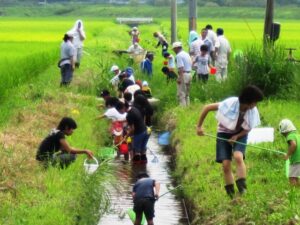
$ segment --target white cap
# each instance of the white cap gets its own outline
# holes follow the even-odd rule
[[[138,30],[138,28],[137,27],[133,27],[132,30]]]
[[[279,131],[282,133],[287,133],[292,131],[296,131],[296,128],[292,122],[288,119],[284,119],[280,122],[279,127]]]
[[[173,49],[178,47],[182,47],[182,43],[180,42],[174,42],[172,45],[172,47]]]
[[[119,68],[117,65],[113,65],[111,68],[111,72],[113,72],[120,69]]]
[[[147,81],[143,81],[142,84],[142,86],[148,86],[148,82]]]

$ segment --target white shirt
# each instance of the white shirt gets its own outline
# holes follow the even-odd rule
[[[192,61],[189,55],[189,54],[182,50],[176,55],[176,59],[177,67],[178,69],[183,67],[183,70],[186,72],[191,72],[192,68]]]
[[[124,92],[125,93],[129,92],[130,94],[131,92],[132,96],[134,95],[135,91],[140,90],[140,86],[136,84],[128,86]]]
[[[74,55],[75,51],[74,46],[71,41],[67,40],[69,41],[65,42],[63,41],[61,45],[61,59],[66,59],[62,61],[61,60],[60,66],[67,64],[71,64],[71,59]]]
[[[197,74],[209,74],[208,66],[209,62],[209,55],[207,54],[203,56],[199,55],[196,57],[195,62],[195,63],[197,67]]]
[[[122,114],[117,111],[116,108],[111,108],[107,110],[104,114],[107,118],[112,120],[113,121],[122,121],[126,120],[127,113],[124,113]]]
[[[211,40],[210,39],[209,40],[207,36],[205,39],[202,39],[203,43],[208,46],[208,51],[210,55],[210,52],[215,51],[215,48]]]
[[[73,44],[75,48],[82,48],[83,44],[83,40],[80,39],[80,32],[83,39],[86,39],[86,36],[84,30],[83,22],[81,20],[77,20],[74,25],[72,29],[67,32],[73,34]],[[78,24],[80,23],[81,24],[80,28],[78,28]]]
[[[144,50],[140,45],[136,44],[135,45],[131,45],[128,49],[127,52],[133,54],[140,54],[144,52]]]
[[[118,86],[119,82],[119,76],[121,72],[120,70],[119,72],[116,76],[115,74],[114,76],[110,81],[110,83],[114,86]]]
[[[219,44],[220,42],[220,47],[219,47],[217,56],[216,61],[217,64],[222,67],[226,67],[228,63],[228,53],[232,52],[231,51],[231,48],[229,43],[227,39],[226,39],[224,35],[220,35],[219,37],[218,35]]]
[[[171,69],[175,69],[176,65],[175,64],[175,60],[173,55],[170,55],[168,58],[168,68]]]
[[[135,79],[133,74],[129,76],[128,79],[132,80],[135,84]]]
[[[208,30],[207,37],[213,44],[213,45],[215,48],[219,48],[220,44],[216,34],[213,30]]]
[[[202,41],[199,37],[198,39],[192,42],[190,46],[190,53],[191,55],[196,56],[200,55],[200,47],[204,44],[203,39]]]

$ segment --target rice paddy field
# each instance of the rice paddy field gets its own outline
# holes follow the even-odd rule
[[[78,121],[79,129],[70,140],[70,144],[83,148],[88,148],[96,151],[107,142],[106,123],[102,121],[97,123],[93,120],[100,112],[96,109],[97,102],[96,98],[100,88],[107,87],[110,77],[109,68],[115,63],[122,67],[128,66],[128,59],[124,57],[119,58],[111,52],[117,49],[127,49],[131,41],[127,33],[130,28],[125,25],[116,24],[113,18],[89,17],[85,15],[80,17],[84,22],[87,38],[82,66],[75,74],[75,78],[70,88],[64,89],[59,88],[60,75],[57,67],[60,45],[64,33],[73,26],[77,16],[61,17],[56,16],[31,18],[21,17],[0,17],[0,143],[0,224],[17,225],[49,225],[94,224],[109,205],[109,201],[105,197],[106,190],[103,184],[112,180],[111,169],[104,165],[100,173],[88,178],[84,175],[81,167],[83,159],[82,157],[66,171],[53,170],[41,171],[34,159],[36,149],[40,141],[62,116],[73,116]],[[249,167],[249,193],[244,197],[235,201],[228,200],[224,193],[220,168],[214,162],[214,141],[207,138],[199,139],[194,128],[202,104],[201,95],[216,92],[223,97],[230,93],[222,93],[222,89],[214,81],[210,81],[211,90],[201,91],[201,85],[194,85],[192,92],[192,106],[187,109],[178,108],[175,95],[176,89],[175,85],[166,85],[165,78],[160,72],[163,60],[160,55],[160,49],[155,49],[156,41],[152,36],[153,31],[161,30],[170,38],[170,24],[167,18],[159,18],[152,24],[139,26],[141,34],[141,46],[156,53],[154,63],[154,77],[149,82],[154,95],[161,99],[163,110],[170,112],[164,121],[176,120],[176,126],[173,139],[180,143],[174,176],[184,185],[183,195],[190,204],[189,210],[194,220],[192,224],[298,224],[300,215],[299,190],[290,188],[284,174],[284,161],[278,156],[262,152],[252,152],[247,160]],[[261,46],[263,21],[256,19],[240,19],[226,18],[222,19],[198,18],[198,30],[210,22],[214,28],[222,27],[234,50],[243,49],[252,44]],[[290,117],[299,128],[300,108],[297,101],[279,100],[275,99],[264,101],[259,107],[265,125],[276,127],[281,118]],[[298,20],[282,19],[280,39],[275,45],[300,48],[299,34],[300,24]],[[178,40],[182,41],[187,50],[188,22],[180,18],[178,22]],[[266,147],[285,149],[284,142],[277,133],[275,144]],[[214,132],[215,122],[211,116],[207,122],[208,131]],[[139,65],[133,65],[137,78],[144,79],[139,70]],[[300,50],[295,52],[295,57],[300,58]],[[71,114],[74,110],[80,114]],[[205,100],[210,102],[210,95]]]

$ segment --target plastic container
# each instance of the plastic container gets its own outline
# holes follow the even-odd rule
[[[170,133],[171,132],[167,131],[165,132],[164,132],[158,135],[158,143],[159,145],[163,145],[165,146],[170,144],[170,140],[169,142],[170,137]]]
[[[134,211],[132,210],[134,209],[129,209],[128,208],[127,213],[130,219],[134,224],[136,216],[136,215]],[[142,225],[144,225],[146,221],[146,219],[144,213],[143,214],[141,224]]]
[[[91,174],[95,172],[98,169],[99,165],[98,161],[94,156],[93,158],[94,162],[92,163],[88,163],[88,159],[85,159],[84,164],[85,169],[87,174]]]
[[[211,75],[215,75],[217,71],[216,67],[212,67],[211,69],[210,67],[210,73]]]
[[[121,154],[127,154],[128,152],[128,144],[126,143],[122,143],[121,145],[120,143],[119,150]]]

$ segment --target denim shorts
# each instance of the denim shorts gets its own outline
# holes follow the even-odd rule
[[[237,151],[242,152],[243,156],[244,160],[245,159],[245,155],[247,140],[248,135],[246,135],[236,140],[244,144],[234,143],[232,146],[228,141],[217,139],[216,142],[216,162],[221,163],[222,163],[223,160],[232,160],[232,158],[233,152]],[[229,139],[236,134],[221,133],[217,133],[217,137],[224,139]]]
[[[144,154],[146,152],[147,148],[147,144],[149,137],[149,136],[146,129],[145,131],[139,134],[134,135],[133,137],[132,146],[134,153],[139,153]]]

